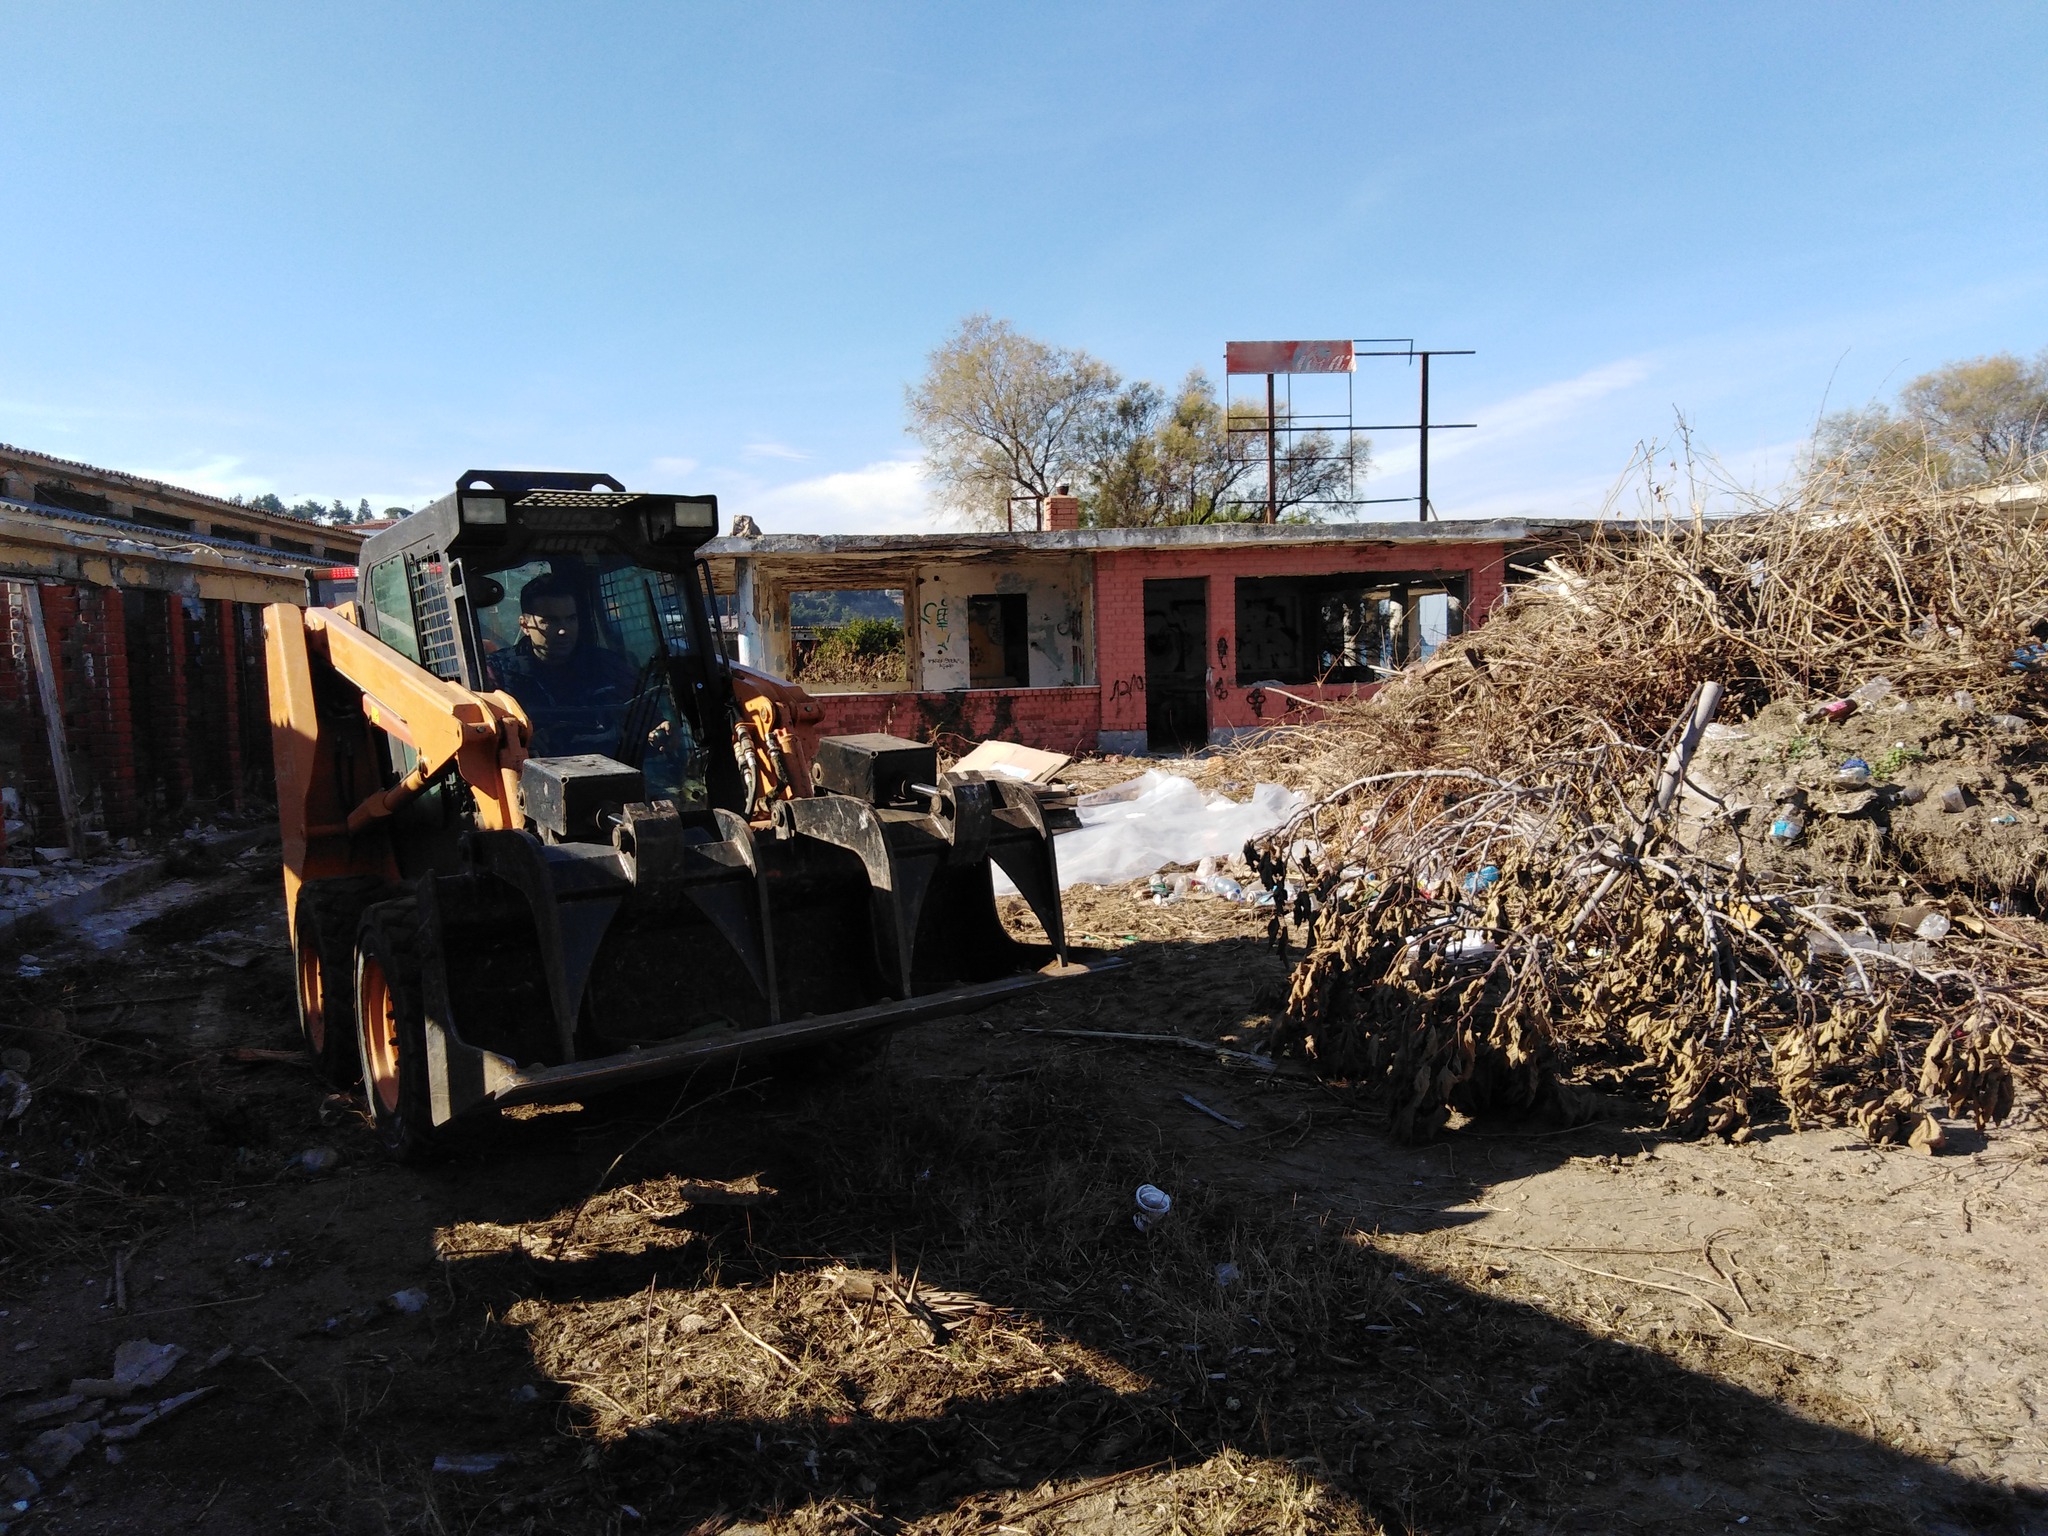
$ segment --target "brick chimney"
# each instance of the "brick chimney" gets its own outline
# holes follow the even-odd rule
[[[1075,530],[1079,528],[1080,503],[1078,498],[1071,494],[1069,485],[1061,483],[1045,502],[1045,527],[1046,531]]]

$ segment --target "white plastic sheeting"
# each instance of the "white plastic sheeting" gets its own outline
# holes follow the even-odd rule
[[[1188,778],[1153,770],[1115,789],[1084,797],[1078,809],[1082,827],[1059,835],[1055,845],[1061,886],[1115,884],[1142,878],[1169,864],[1195,864],[1207,855],[1222,860],[1238,856],[1247,840],[1273,829],[1306,804],[1303,796],[1273,784],[1258,784],[1249,801],[1234,801],[1222,794],[1206,794]],[[1014,889],[998,868],[994,883],[998,895],[1014,894]]]

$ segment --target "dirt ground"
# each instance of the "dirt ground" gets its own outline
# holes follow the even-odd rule
[[[1286,977],[1257,913],[1204,899],[1158,908],[1121,889],[1070,893],[1070,928],[1132,962],[1119,976],[896,1035],[865,1061],[771,1067],[505,1120],[447,1164],[417,1171],[382,1159],[359,1114],[298,1059],[275,858],[258,853],[161,889],[0,975],[0,1044],[33,1098],[0,1134],[0,1432],[13,1456],[50,1467],[52,1427],[87,1421],[77,1459],[29,1484],[22,1461],[2,1462],[16,1532],[1055,1532],[2048,1531],[2048,1328],[2048,1136],[2038,1123],[1952,1133],[1949,1156],[1874,1151],[1844,1133],[1769,1131],[1747,1147],[1670,1141],[1626,1102],[1589,1127],[1465,1122],[1425,1148],[1391,1145],[1371,1110],[1299,1074],[1201,1050],[1047,1032],[1142,1032],[1255,1049]],[[185,1351],[159,1384],[40,1411],[139,1339]],[[1145,1235],[1130,1220],[1139,1182],[1171,1191],[1175,1212]],[[158,1422],[129,1410],[211,1387]]]

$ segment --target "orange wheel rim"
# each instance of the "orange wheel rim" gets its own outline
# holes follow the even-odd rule
[[[382,967],[375,960],[364,957],[360,985],[365,1051],[365,1066],[371,1093],[376,1104],[386,1114],[395,1113],[399,1104],[397,1045],[397,1020],[388,982]]]
[[[302,948],[297,960],[297,978],[299,1006],[312,1049],[317,1053],[325,1049],[324,993],[318,953],[311,945]]]

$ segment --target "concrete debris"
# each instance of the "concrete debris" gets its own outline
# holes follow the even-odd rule
[[[127,1441],[137,1437],[148,1427],[219,1391],[218,1385],[207,1385],[159,1401],[152,1405],[140,1405],[121,1410],[126,1420],[107,1426],[101,1433],[106,1441]]]
[[[121,1399],[156,1384],[165,1378],[185,1354],[183,1347],[169,1344],[161,1345],[145,1340],[131,1340],[120,1345],[115,1352],[113,1372],[109,1378],[78,1378],[70,1384],[70,1392],[89,1398]]]
[[[43,1432],[22,1449],[19,1460],[39,1478],[50,1479],[63,1472],[100,1434],[100,1425],[95,1421],[81,1421]]]

